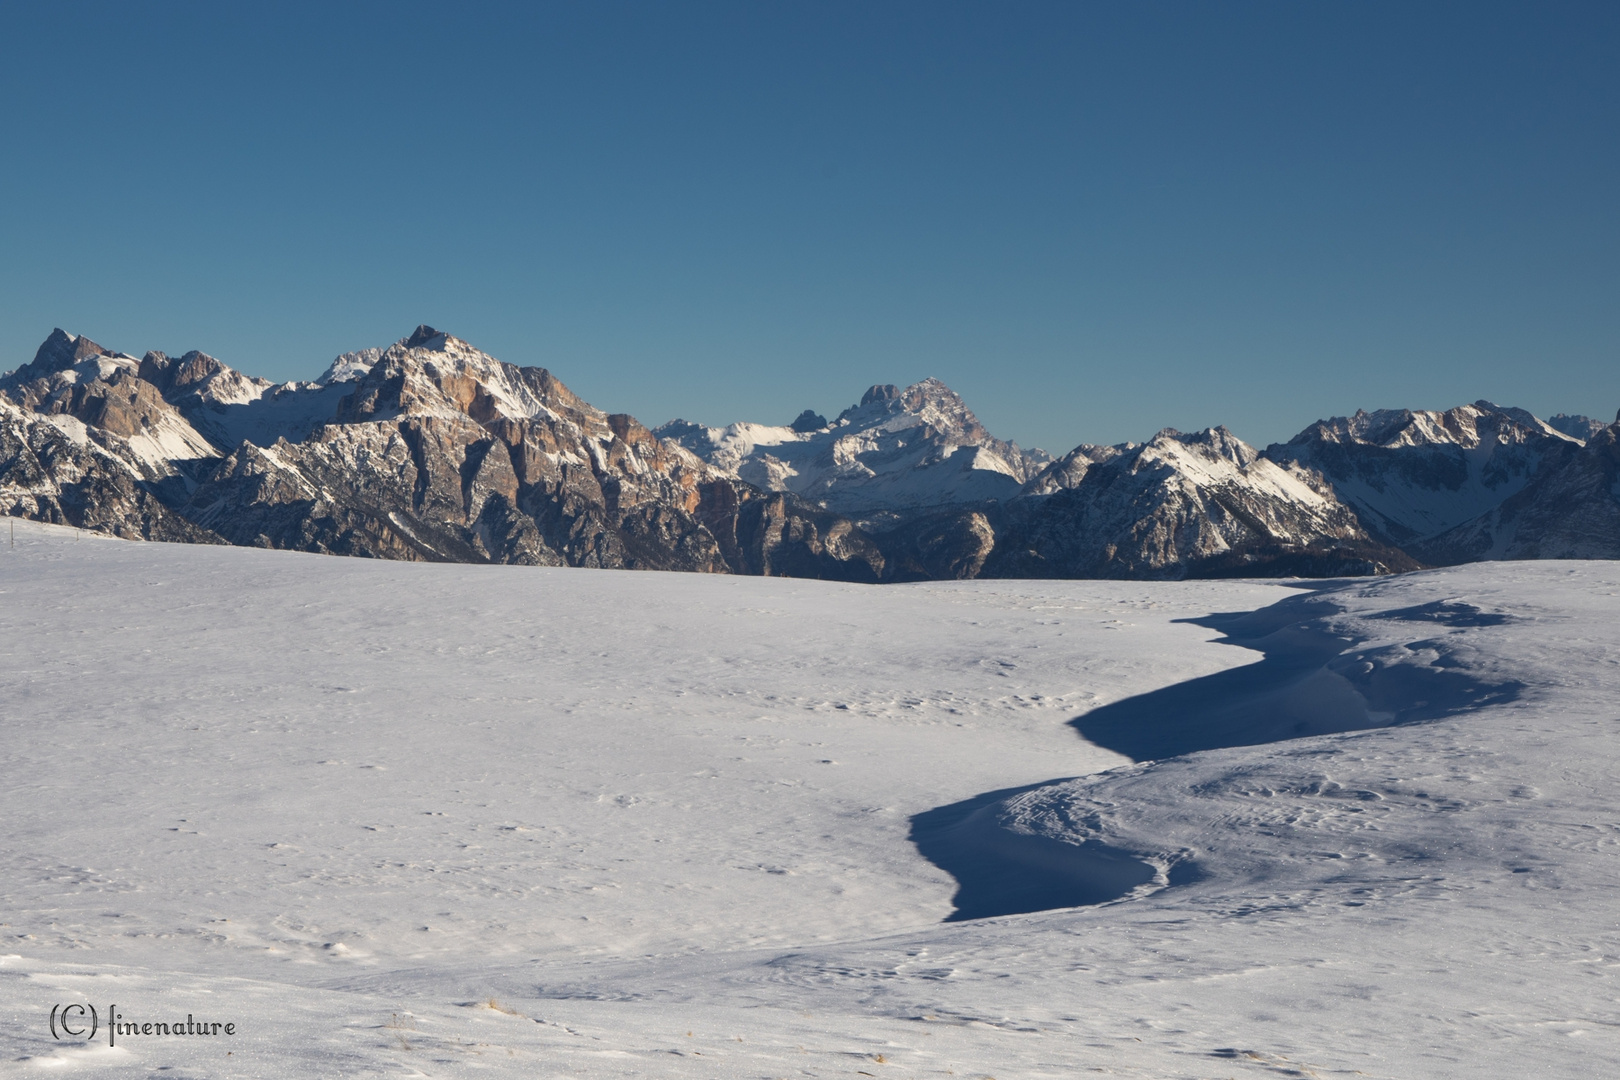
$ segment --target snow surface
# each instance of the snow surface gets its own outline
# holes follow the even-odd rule
[[[0,793],[0,1073],[276,1077],[314,1076],[845,1077],[1592,1076],[1620,1064],[1616,882],[1620,564],[1496,563],[1352,583],[992,581],[865,587],[802,580],[377,562],[248,549],[128,543],[17,521],[15,549],[0,532],[0,698],[6,705]],[[55,1041],[47,1027],[51,1006],[82,999],[136,1018],[234,1020],[235,1039]],[[1100,904],[949,921],[973,901],[1008,909],[1007,888],[1057,878],[1119,897]],[[1300,723],[1321,734],[1276,742]]]

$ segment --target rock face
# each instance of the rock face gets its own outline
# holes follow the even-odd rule
[[[922,511],[1012,498],[1051,458],[1040,450],[1025,451],[990,434],[958,395],[934,378],[904,388],[877,384],[830,423],[808,409],[788,427],[741,422],[713,429],[677,420],[656,429],[721,471],[768,491],[791,492],[825,509],[883,528]]]
[[[70,524],[133,539],[220,543],[220,538],[186,520],[173,509],[217,452],[139,373],[139,363],[127,355],[111,352],[89,340],[56,330],[40,347],[34,361],[0,382],[0,512],[60,524]]]
[[[1031,493],[1005,506],[994,545],[981,570],[983,576],[1175,578],[1193,576],[1328,575],[1382,573],[1417,567],[1415,561],[1373,539],[1320,476],[1309,469],[1277,465],[1221,427],[1189,435],[1167,429],[1143,445],[1105,448],[1084,447],[1035,480]]]
[[[458,339],[425,326],[390,348],[344,355],[316,382],[276,385],[243,376],[205,354],[126,356],[57,330],[30,363],[0,383],[0,511],[146,538],[209,541],[387,558],[801,575],[863,581],[882,580],[886,569],[879,548],[849,523],[791,496],[761,493],[657,437],[630,416],[604,413],[577,398],[547,370],[506,365]]]
[[[0,398],[0,512],[55,524],[73,525],[131,539],[185,542],[220,543],[224,540],[184,519],[159,497],[158,493],[173,484],[183,493],[185,477],[149,467],[121,436],[89,426],[70,414],[32,415]]]

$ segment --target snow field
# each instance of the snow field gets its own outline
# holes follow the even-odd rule
[[[1328,588],[1293,620],[1345,638],[1348,686],[1366,662],[1406,686],[1463,694],[1431,670],[1516,689],[1505,699],[1374,703],[1438,715],[1424,723],[1220,748],[1142,764],[1079,737],[1070,720],[1259,661],[1258,648],[1220,644],[1207,616],[1312,599],[1279,583],[982,582],[866,587],[797,580],[390,563],[241,549],[124,543],[19,521],[15,549],[0,547],[0,700],[5,702],[0,799],[0,1073],[30,1076],[43,1068],[184,1076],[883,1076],[1594,1075],[1616,1064],[1615,686],[1620,680],[1619,565],[1498,563]],[[1058,780],[991,806],[1008,835],[1106,844],[1152,866],[1155,878],[1117,903],[949,923],[957,882],[910,843],[912,816],[994,791]],[[114,1049],[52,1040],[45,1017],[66,1000],[113,1002],[128,1016],[234,1019],[243,1033],[232,1045],[126,1038]]]

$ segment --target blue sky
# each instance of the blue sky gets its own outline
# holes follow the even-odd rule
[[[1285,438],[1318,417],[1380,407],[1447,407],[1476,399],[1613,418],[1620,393],[1620,4],[1359,3],[361,4],[11,4],[0,7],[0,371],[22,364],[57,324],[124,351],[203,349],[254,375],[313,378],[338,351],[391,342],[426,321],[513,363],[545,365],[592,403],[644,419],[788,421],[805,407],[834,414],[872,384],[938,376],[962,393],[994,433],[1053,451],[1223,423],[1255,444]]]

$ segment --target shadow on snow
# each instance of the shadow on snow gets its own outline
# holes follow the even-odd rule
[[[999,826],[997,814],[1003,801],[1061,780],[996,791],[912,816],[910,838],[923,856],[952,875],[959,884],[949,922],[1108,902],[1153,879],[1153,867],[1098,843],[1075,845],[1051,838],[1010,832]]]
[[[1260,661],[1098,707],[1070,722],[1085,740],[1141,762],[1198,752],[1427,721],[1512,700],[1523,689],[1516,682],[1485,683],[1463,671],[1450,635],[1357,652],[1357,640],[1334,633],[1327,621],[1341,609],[1313,591],[1252,612],[1217,614],[1183,621],[1222,632],[1219,641],[1260,652]],[[1091,841],[1081,845],[1009,831],[998,826],[999,807],[1008,799],[1059,780],[988,793],[913,816],[910,838],[922,855],[957,879],[951,922],[1115,901],[1153,878],[1153,868],[1125,853]],[[1499,625],[1510,619],[1455,601],[1376,613],[1369,618],[1436,625],[1447,630]],[[1428,650],[1434,654],[1421,663],[1400,662]]]

